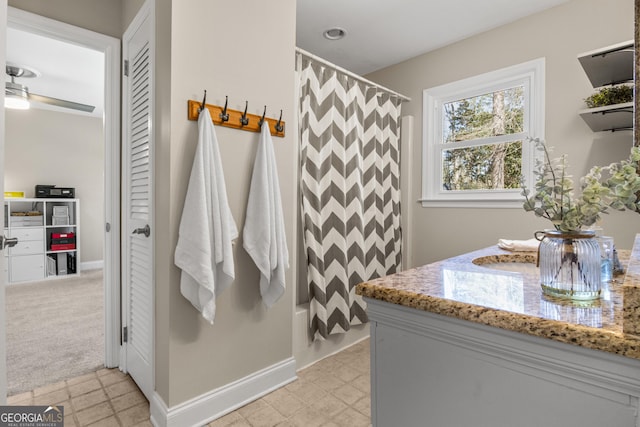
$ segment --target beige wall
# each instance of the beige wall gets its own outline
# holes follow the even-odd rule
[[[54,1],[48,0],[8,0],[9,6],[17,8],[53,19],[114,37],[120,38],[124,30],[122,19],[122,1],[128,2],[133,0],[58,0]]]
[[[422,114],[422,91],[428,88],[541,57],[546,57],[546,138],[548,145],[553,146],[556,154],[568,153],[571,173],[577,177],[583,176],[595,164],[605,165],[626,158],[632,143],[632,132],[593,133],[578,115],[578,110],[585,108],[582,100],[594,92],[577,59],[578,54],[613,44],[633,39],[633,0],[574,0],[563,5],[371,74],[366,77],[413,98],[411,102],[403,105],[403,115],[414,115],[414,151],[401,155],[412,157],[412,176],[413,192],[408,198],[413,202],[402,209],[410,209],[413,219],[404,229],[413,236],[412,265],[419,265],[494,244],[501,238],[527,239],[536,230],[550,227],[550,223],[520,209],[423,208],[416,202],[421,196]],[[603,221],[602,226],[606,233],[614,237],[619,248],[630,248],[636,233],[640,232],[640,218],[639,214],[614,212]]]
[[[102,120],[98,118],[38,109],[31,109],[27,111],[13,110],[5,110],[5,191],[24,191],[26,197],[34,197],[35,184],[50,184],[62,187],[74,187],[76,196],[80,201],[80,233],[81,255],[80,262],[99,261],[103,260],[104,208],[104,142]]]
[[[172,91],[171,84],[172,68],[171,64],[172,54],[171,44],[172,30],[172,0],[156,0],[155,57],[155,103],[154,110],[156,126],[153,130],[155,143],[154,152],[155,184],[155,206],[162,206],[167,208],[156,210],[154,219],[157,229],[170,230],[175,222],[173,211],[168,208],[176,197],[171,189],[174,173],[170,170],[172,145]],[[176,321],[174,316],[169,311],[172,300],[181,297],[176,295],[178,275],[175,270],[172,257],[176,243],[175,231],[155,234],[155,257],[156,261],[155,272],[155,370],[154,375],[155,389],[168,406],[174,394],[171,390],[173,377],[169,371],[172,362],[171,345],[173,339],[172,322]]]
[[[144,0],[121,0],[122,4],[122,34],[124,32],[133,19],[144,3]],[[120,38],[121,34],[116,37]]]
[[[285,138],[275,138],[274,142],[283,202],[287,237],[291,255],[285,295],[268,311],[259,296],[258,271],[242,247],[242,237],[235,244],[236,281],[218,298],[215,324],[210,326],[179,292],[179,270],[172,264],[178,228],[197,139],[197,123],[186,119],[187,99],[202,99],[204,89],[208,90],[207,103],[220,105],[228,94],[230,108],[241,109],[247,99],[250,113],[261,114],[263,106],[267,104],[267,116],[274,117],[283,109],[283,120],[290,124],[296,109],[294,91],[295,0],[280,0],[277,5],[259,0],[236,2],[204,0],[181,2],[158,1],[157,38],[157,78],[156,123],[161,122],[156,148],[156,186],[157,206],[156,229],[167,231],[156,235],[156,389],[167,404],[171,406],[254,373],[292,356],[292,331],[295,252],[296,131],[288,126]],[[257,148],[258,134],[216,126],[230,206],[238,228],[242,230],[254,156]]]

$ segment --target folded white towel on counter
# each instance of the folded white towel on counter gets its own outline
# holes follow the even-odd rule
[[[285,269],[289,267],[284,221],[275,155],[268,123],[265,121],[262,126],[261,133],[253,170],[245,221],[243,232],[243,246],[254,262],[260,272],[260,292],[264,304],[270,308],[285,292]]]
[[[215,130],[208,109],[203,109],[198,120],[199,136],[179,229],[178,243],[175,252],[175,264],[182,270],[180,285],[181,292],[209,323],[213,324],[215,315],[215,298],[233,282],[235,276],[232,241],[238,237],[238,232],[228,204],[223,172]]]
[[[537,251],[540,242],[536,238],[532,238],[527,240],[515,240],[499,239],[498,243],[498,247],[505,250],[520,252],[533,251]]]

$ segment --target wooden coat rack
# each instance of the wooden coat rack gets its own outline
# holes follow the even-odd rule
[[[257,115],[227,108],[216,105],[205,104],[205,107],[209,110],[212,120],[215,125],[223,126],[253,132],[260,132],[261,128],[259,122],[263,118],[269,125],[272,136],[281,137],[285,137],[285,123],[284,121]],[[194,121],[198,120],[200,109],[203,103],[195,100],[188,100],[188,119]],[[228,120],[223,120],[222,118],[224,111],[228,116]],[[243,117],[246,124],[242,122]]]

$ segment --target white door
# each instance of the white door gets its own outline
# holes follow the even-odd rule
[[[150,401],[154,389],[153,378],[154,295],[153,216],[153,161],[152,103],[153,85],[153,48],[152,44],[153,18],[147,1],[123,36],[123,147],[122,232],[123,252],[122,256],[123,310],[123,369],[128,372]]]

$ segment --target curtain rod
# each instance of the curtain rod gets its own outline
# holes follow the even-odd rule
[[[403,101],[411,101],[411,98],[366,79],[365,78],[345,69],[330,62],[322,58],[308,52],[303,49],[296,47],[296,52],[322,63],[334,69],[366,84],[368,84],[388,92],[393,95],[398,97]]]

